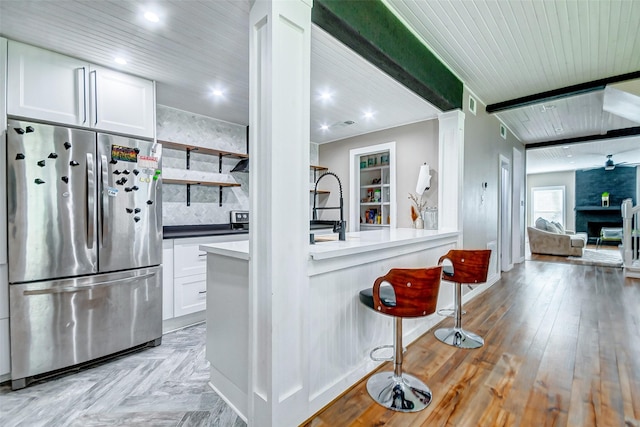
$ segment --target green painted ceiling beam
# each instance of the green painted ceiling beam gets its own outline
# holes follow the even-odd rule
[[[320,27],[396,80],[444,112],[462,107],[463,84],[455,75],[428,50],[380,0],[315,0],[312,12],[312,22]]]

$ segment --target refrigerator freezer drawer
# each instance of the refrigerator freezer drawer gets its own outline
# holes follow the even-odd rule
[[[162,266],[130,271],[10,286],[11,358],[11,376],[14,383],[23,379],[93,360],[160,338],[162,334]]]

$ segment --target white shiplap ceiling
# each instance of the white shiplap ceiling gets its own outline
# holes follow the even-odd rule
[[[484,105],[496,103],[632,72],[640,71],[640,1],[632,0],[480,0],[472,1],[454,0],[432,1],[384,0],[387,4],[464,83]],[[497,117],[525,144],[602,134],[610,130],[639,126],[640,124],[603,111],[602,91],[598,91],[497,113]],[[550,149],[545,155],[546,161],[539,162],[537,156],[527,156],[528,167],[537,170],[554,167],[550,161],[555,154],[559,163],[567,159],[561,155],[567,150]],[[617,150],[615,140],[600,144],[601,155],[617,153],[630,156],[625,141]],[[574,147],[574,158],[580,157],[581,144]],[[635,145],[640,147],[640,141],[635,137]]]
[[[158,103],[240,124],[248,123],[248,14],[250,6],[249,0],[153,0],[70,1],[0,0],[0,34],[8,38],[32,44],[155,80],[158,84]],[[489,104],[640,70],[640,0],[444,0],[436,1],[384,0],[387,4],[463,82],[482,103]],[[311,141],[323,142],[434,117],[437,111],[314,26],[312,37]],[[525,144],[601,133],[639,124],[602,111],[602,91],[551,102],[497,113],[497,117]],[[153,26],[140,17],[146,8],[153,8],[160,16],[162,22]],[[318,92],[327,87],[335,94],[332,102],[318,102]],[[221,100],[211,96],[211,89],[222,88],[226,94]],[[615,141],[609,141],[603,155],[616,154]],[[114,56],[122,56],[129,62],[125,67],[113,63]],[[362,115],[367,110],[374,112],[374,120],[367,121]],[[340,125],[349,119],[356,123],[349,126]],[[322,124],[331,126],[328,132],[320,129]]]
[[[206,0],[202,1],[158,0],[151,2],[126,0],[94,1],[56,0],[52,1],[0,0],[0,34],[6,37],[83,59],[89,62],[118,69],[157,81],[157,102],[161,104],[243,125],[248,125],[249,93],[249,30],[248,25],[249,1]],[[312,29],[311,141],[321,143],[395,126],[436,117],[438,110],[381,72],[320,29]],[[142,19],[143,11],[153,9],[160,17],[160,22],[154,25]],[[334,95],[330,101],[318,100],[318,93],[326,88]],[[127,66],[119,66],[112,61],[117,55],[128,60]],[[217,88],[224,90],[224,97],[218,100],[210,93]],[[366,111],[374,113],[372,119],[363,118]],[[343,126],[344,121],[354,121],[353,125]],[[328,130],[321,130],[322,125],[330,126]]]

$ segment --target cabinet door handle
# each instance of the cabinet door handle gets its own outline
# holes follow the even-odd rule
[[[83,119],[82,124],[85,124],[87,121],[87,100],[86,95],[87,97],[86,88],[87,90],[86,77],[86,67],[81,67],[82,75],[82,101]]]
[[[201,253],[197,256],[201,257],[205,257],[207,255],[206,251],[205,253]]]
[[[197,293],[202,294],[206,294],[207,292],[205,289],[204,291],[200,291]]]
[[[98,111],[97,90],[97,72],[98,71],[94,70],[90,72],[93,74],[93,88],[94,120],[94,125],[95,127],[98,123]]]

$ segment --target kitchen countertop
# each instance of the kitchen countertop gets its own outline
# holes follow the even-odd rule
[[[347,232],[345,241],[336,240],[331,234],[317,238],[318,243],[309,246],[309,255],[311,260],[320,260],[339,257],[373,251],[377,251],[430,240],[437,240],[441,238],[456,236],[460,233],[456,231],[448,231],[407,229],[399,228],[400,229],[358,232]],[[249,259],[249,241],[239,241],[237,242],[226,242],[213,244],[201,245],[200,249],[209,253],[247,260]]]
[[[206,224],[202,225],[192,225],[170,226],[163,226],[163,239],[173,239],[194,237],[217,236],[223,235],[246,234],[250,231],[246,230],[231,229],[231,224]]]

